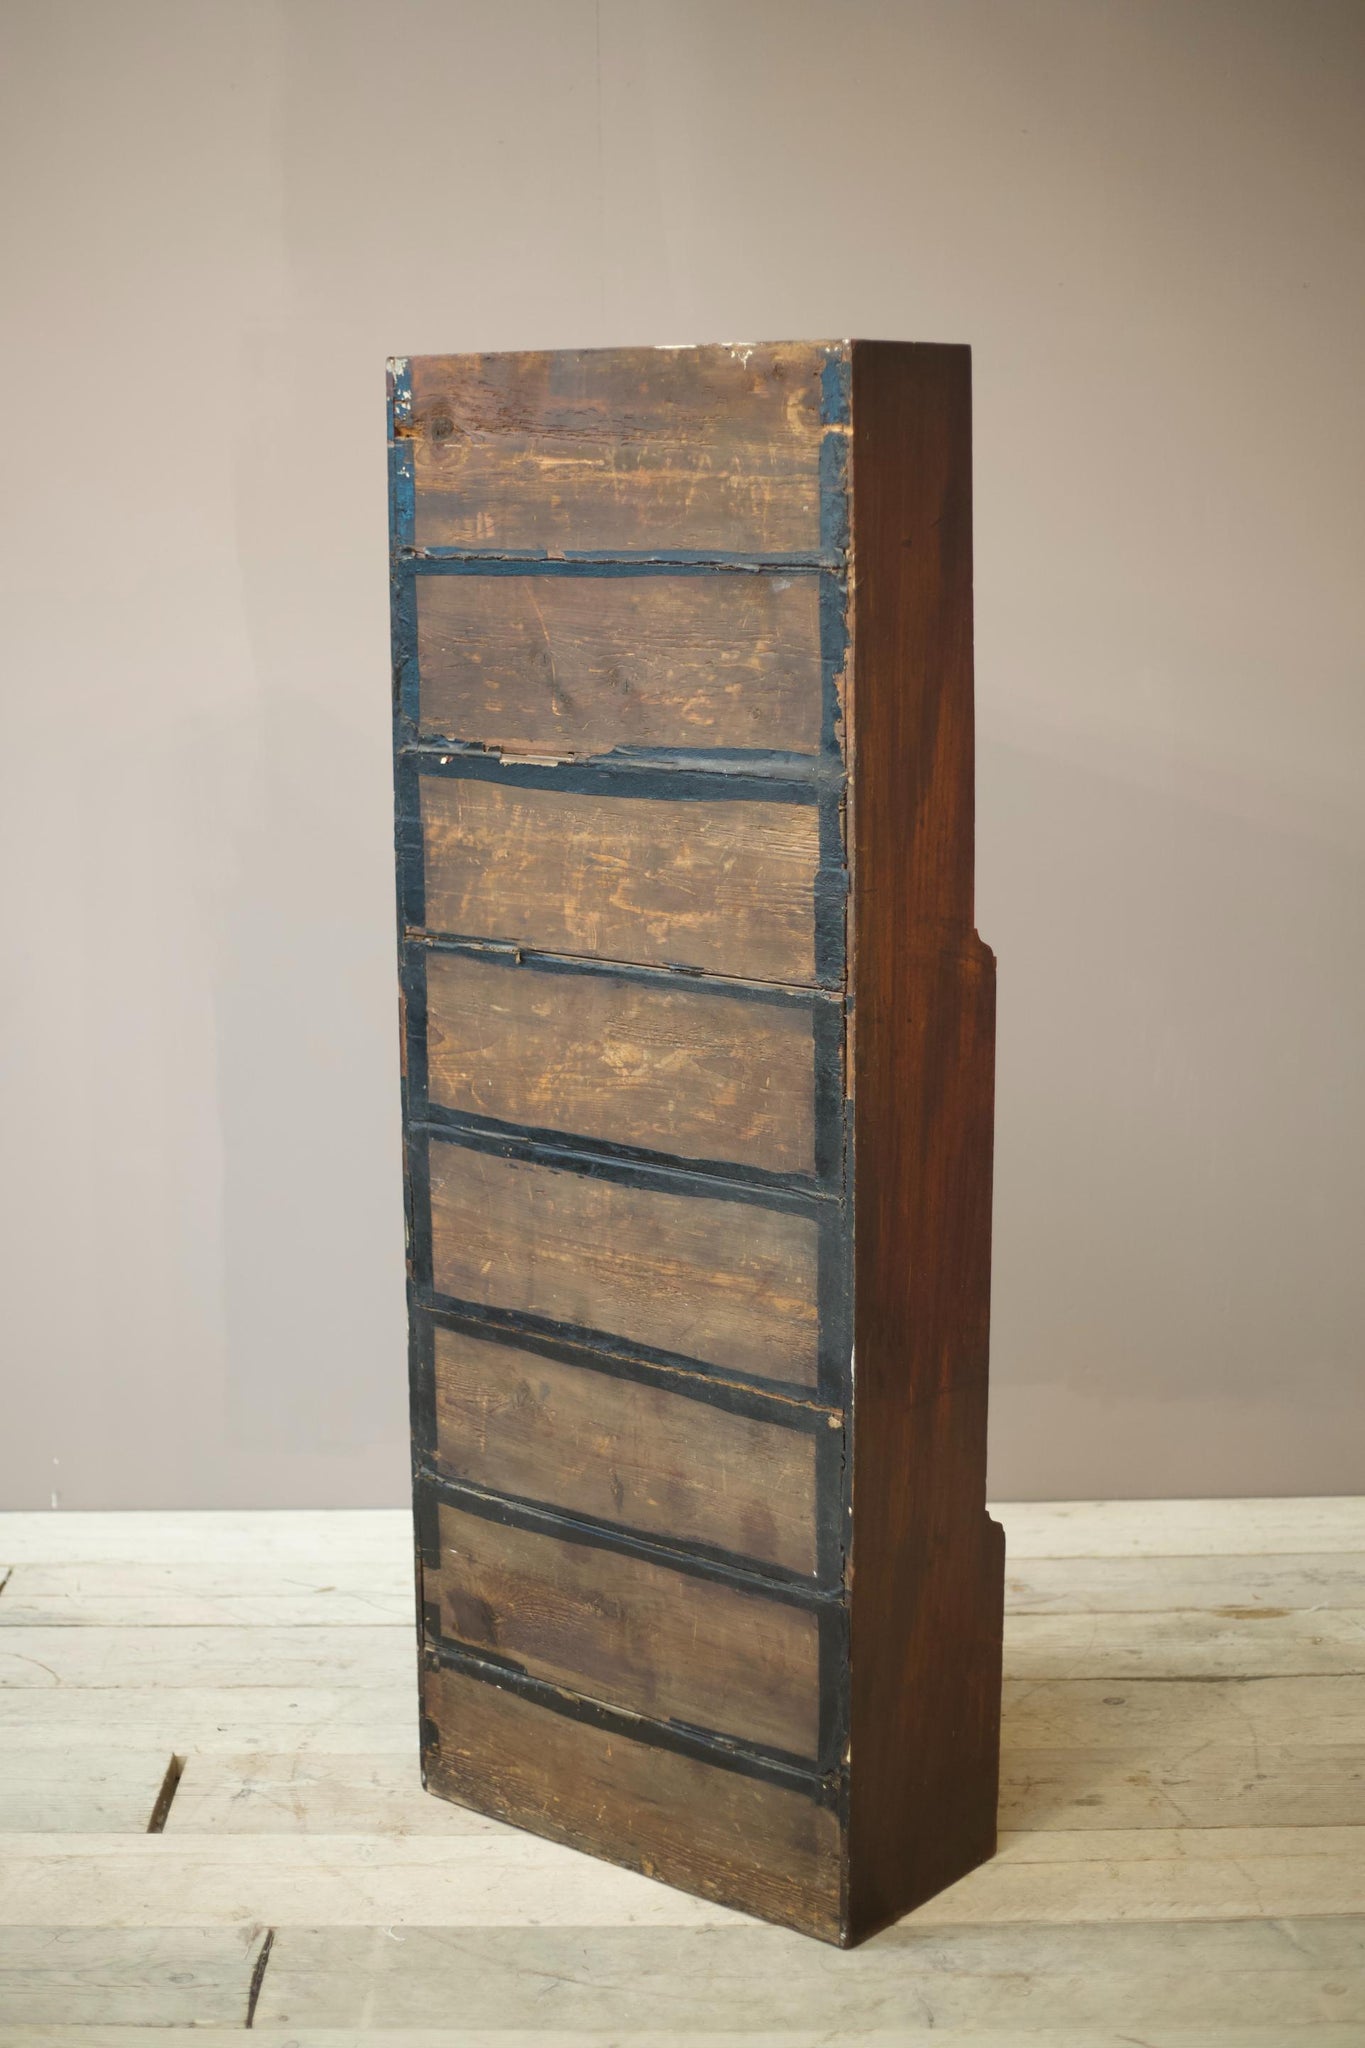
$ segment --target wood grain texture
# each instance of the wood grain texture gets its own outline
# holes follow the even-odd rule
[[[89,1749],[72,1756],[7,1744],[0,1748],[0,1834],[22,1831],[56,1833],[79,1832],[146,1833],[170,1761],[169,1751],[131,1748]]]
[[[814,805],[805,802],[715,801],[589,794],[430,774],[421,778],[426,927],[436,932],[508,941],[543,950],[658,965],[681,965],[749,979],[809,983],[814,979],[814,896],[819,857],[818,817]]]
[[[575,1721],[448,1669],[423,1672],[423,1706],[428,1732],[423,1765],[433,1791],[578,1848],[591,1849],[690,1892],[830,1938],[838,1922],[839,1834],[833,1814],[802,1794]]]
[[[857,592],[854,767],[853,969],[857,1014],[853,1061],[856,1176],[854,1518],[850,1664],[852,1745],[846,1938],[855,1940],[929,1897],[989,1855],[995,1842],[1004,1538],[984,1512],[994,1045],[994,960],[971,929],[973,840],[970,357],[965,349],[858,343],[853,358],[853,532]]]
[[[807,1574],[815,1570],[815,1449],[812,1435],[739,1414],[651,1385],[619,1378],[439,1326],[434,1333],[438,1465],[446,1475],[486,1489],[677,1540],[702,1542]]]
[[[661,2016],[688,2043],[784,2045],[786,2029],[798,2029],[801,2048],[850,2048],[864,2040],[888,2048],[1110,2048],[1174,2048],[1298,2048],[1293,2029],[1307,2025],[1302,2048],[1326,2048],[1336,2024],[1365,2026],[1365,1926],[1343,1916],[1291,1921],[900,1927],[838,1967],[821,1950],[762,1928],[733,1926],[711,1930],[622,1930],[590,1942],[575,1928],[524,1930],[413,1929],[400,1948],[379,1926],[366,1938],[349,1929],[281,1930],[257,2015],[270,2028],[347,2024],[360,2006],[372,2026],[429,2025],[432,2013],[460,2011],[461,2028],[503,2028],[523,2048],[522,2028],[544,2027],[553,2013],[558,2048],[596,2027],[592,2048],[656,2042]]]
[[[171,2042],[170,2028],[221,2027],[242,2030],[253,1973],[267,1932],[259,1925],[158,1928],[142,1926],[72,1927],[58,1916],[51,1925],[0,1926],[0,2040],[13,2027],[15,2048],[39,2048],[50,2026],[67,2029],[66,2048],[82,2040],[84,2029],[155,2028],[158,2042]]]
[[[811,1009],[742,999],[703,987],[667,986],[593,973],[546,972],[510,961],[433,950],[427,957],[427,1050],[430,1100],[449,1110],[695,1159],[733,1162],[777,1172],[811,1174],[814,1169],[814,1041]]]
[[[426,734],[532,754],[588,756],[629,748],[762,749],[814,756],[821,740],[822,690],[818,584],[816,577],[717,573],[700,576],[422,576],[416,583],[421,729]]]
[[[416,544],[504,549],[798,551],[818,548],[821,381],[829,351],[820,345],[799,343],[739,348],[597,350],[410,359]]]
[[[632,1186],[432,1139],[429,1147],[433,1281],[438,1292],[460,1300],[544,1317],[743,1374],[810,1387],[816,1383],[818,1230],[812,1218],[751,1203]]]
[[[423,1573],[424,1598],[447,1640],[510,1660],[530,1674],[657,1721],[678,1721],[807,1757],[816,1755],[819,1731],[817,1623],[810,1611],[608,1549],[504,1524],[443,1504],[439,1508],[440,1565]]]

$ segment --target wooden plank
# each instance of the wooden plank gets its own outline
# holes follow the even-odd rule
[[[575,2028],[570,2037],[558,2029],[405,2028],[401,2029],[289,2027],[287,2048],[628,2048],[619,2029]],[[1361,2048],[1359,2027],[1314,2022],[1306,2026],[1252,2026],[1144,2027],[1140,2048]],[[0,2023],[0,2048],[177,2048],[240,2048],[240,2030],[207,2029],[181,2030],[63,2027],[11,2030]],[[995,2028],[952,2031],[952,2048],[1133,2048],[1133,2035],[1120,2026],[1113,2028]],[[831,2048],[830,2030],[784,2029],[704,2034],[706,2048]],[[942,2048],[943,2035],[932,2022],[883,2031],[875,2026],[838,2036],[839,2043],[868,2048]],[[638,2048],[698,2048],[698,2033],[651,2029],[638,2034]]]
[[[510,1660],[533,1675],[656,1720],[676,1720],[805,1756],[815,1756],[819,1733],[818,1634],[816,1617],[806,1609],[675,1571],[636,1557],[499,1523],[443,1504],[439,1510],[441,1566],[424,1571],[424,1593],[447,1639]]]
[[[0,1832],[81,1832],[142,1833],[146,1831],[171,1758],[169,1751],[125,1749],[84,1750],[71,1755],[7,1743],[0,1750]]]
[[[412,1608],[411,1543],[405,1516],[399,1515],[394,1560],[388,1564],[345,1563],[343,1585],[322,1564],[317,1571],[270,1563],[264,1539],[261,1558],[244,1555],[236,1565],[111,1562],[34,1563],[14,1566],[0,1601],[0,1625],[147,1625],[208,1626],[341,1624],[407,1620]],[[1330,1552],[1307,1556],[1021,1560],[1009,1566],[1006,1603],[1011,1613],[1106,1614],[1208,1611],[1227,1622],[1268,1610],[1365,1610],[1365,1557]]]
[[[1269,1610],[1365,1610],[1365,1555],[1327,1552],[1318,1555],[1029,1559],[1009,1560],[1006,1581],[1006,1609],[1017,1614],[1094,1614],[1207,1611],[1224,1620],[1250,1619]]]
[[[818,1368],[818,1226],[810,1217],[746,1202],[627,1185],[434,1140],[429,1147],[433,1278],[436,1290],[455,1299],[545,1317],[744,1374],[813,1387]]]
[[[251,1674],[239,1673],[238,1683],[165,1689],[156,1684],[124,1682],[111,1687],[0,1688],[0,1743],[66,1754],[92,1748],[128,1747],[173,1752],[366,1754],[416,1755],[417,1726],[409,1640],[408,1664],[400,1683],[353,1688],[251,1682]]]
[[[811,1009],[742,999],[708,987],[670,987],[593,973],[546,972],[508,960],[434,951],[427,956],[428,1086],[431,1102],[447,1109],[689,1158],[733,1162],[782,1173],[814,1172],[814,1041]]]
[[[501,1822],[425,1792],[414,1743],[409,1754],[338,1757],[319,1754],[245,1755],[196,1754],[189,1756],[166,1822],[165,1833],[203,1836],[219,1834],[469,1835],[503,1832]]]
[[[966,2029],[1016,2026],[1039,2048],[1053,2029],[1079,2029],[1071,2048],[1098,2048],[1095,2028],[1111,2027],[1127,2042],[1160,2040],[1153,2026],[1226,2028],[1220,2048],[1248,2048],[1256,2029],[1365,2023],[1365,1945],[1360,1924],[1351,1920],[966,1928],[922,1927],[916,1918],[834,1965],[825,1950],[775,1929],[733,1925],[707,1931],[619,1930],[586,1940],[572,1929],[406,1929],[401,1947],[383,1930],[280,1929],[257,2012],[257,2027],[346,2026],[363,2010],[369,2028],[429,2026],[434,2015],[458,2013],[461,2028],[554,2029],[562,2043],[593,2027],[653,2042],[659,2022],[708,2043],[727,2028],[744,2033],[755,2048],[789,2027],[844,2045],[866,2026],[882,2048],[894,2048],[923,2029],[957,2048]]]
[[[815,1443],[811,1434],[730,1412],[649,1384],[637,1383],[439,1326],[434,1331],[438,1463],[445,1474],[479,1487],[678,1540],[703,1542],[804,1573],[815,1571]]]
[[[280,1835],[266,1855],[257,1836],[9,1836],[0,1870],[0,1911],[4,1925],[204,1927],[255,1921],[276,1926],[403,1927],[430,1925],[434,1897],[451,1924],[463,1928],[499,1926],[524,1934],[527,1926],[715,1928],[733,1919],[724,1905],[670,1891],[614,1864],[590,1870],[557,1842],[515,1831],[445,1839]],[[1029,1927],[1137,1920],[1167,1923],[1361,1916],[1365,1900],[1365,1858],[1359,1849],[1294,1845],[1273,1838],[1321,1830],[1278,1830],[1225,1856],[1160,1853],[1154,1829],[1089,1856],[1059,1836],[1028,1835],[1026,1856],[1000,1855],[921,1907],[914,1930],[1014,1923]],[[762,1845],[774,1861],[774,1881],[763,1897],[764,1874],[731,1879],[717,1866],[714,1881],[753,1910],[772,1910],[786,1885],[807,1882],[828,1816],[790,1792],[657,1750],[650,1755],[647,1795],[614,1817],[630,1855],[673,1883],[711,1877],[701,1866],[726,1842],[746,1862]],[[620,1779],[597,1779],[589,1752],[574,1750],[580,1782],[553,1789],[553,1827],[591,1847]],[[502,1761],[481,1756],[478,1766],[485,1805],[500,1795],[485,1775]],[[798,1907],[804,1918],[833,1912],[823,1893]],[[462,1715],[451,1732],[462,1746],[473,1739]],[[585,1810],[583,1775],[595,1781],[595,1804]],[[523,1778],[537,1760],[534,1750],[518,1758]],[[670,1765],[692,1766],[676,1783]]]
[[[1111,1750],[1121,1746],[1147,1750],[1179,1744],[1187,1750],[1199,1742],[1290,1741],[1326,1746],[1358,1744],[1365,1719],[1365,1681],[1355,1676],[1264,1677],[1245,1681],[1072,1679],[1006,1680],[1004,1691],[1004,1726],[1013,1749]]]
[[[991,1509],[1004,1523],[1011,1566],[1019,1559],[1294,1555],[1336,1552],[1365,1553],[1365,1495],[1359,1497],[1006,1503]]]
[[[1003,1828],[1041,1830],[1094,1828],[1199,1827],[1221,1832],[1235,1827],[1320,1827],[1336,1823],[1365,1827],[1365,1741],[1335,1745],[1260,1740],[1252,1733],[1242,1741],[1171,1741],[1167,1747],[1122,1746],[1111,1749],[1006,1748],[1002,1758],[1000,1822]]]
[[[423,576],[416,579],[421,731],[431,735],[536,755],[586,756],[623,748],[764,749],[814,756],[821,741],[822,687],[818,583],[816,577],[717,573],[703,576]]]
[[[792,1790],[614,1734],[536,1706],[512,1693],[444,1668],[423,1673],[423,1708],[437,1733],[423,1756],[429,1784],[439,1793],[573,1847],[608,1852],[615,1861],[711,1900],[728,1902],[830,1939],[838,1928],[841,1842],[834,1814]],[[595,1894],[598,1869],[575,1862],[563,1870],[567,1884]]]
[[[159,2048],[171,2039],[164,2029],[218,2027],[243,2028],[253,1971],[265,1937],[265,1927],[235,1924],[151,1926],[70,1925],[60,1908],[51,1923],[0,1924],[0,2042],[8,2032],[26,2048],[37,2048],[49,2026],[67,2032],[78,2027],[155,2029]],[[205,2038],[195,2031],[196,2047]]]
[[[118,1689],[126,1685],[155,1686],[162,1690],[240,1685],[285,1687],[315,1685],[338,1689],[388,1687],[411,1672],[411,1649],[406,1626],[381,1625],[347,1627],[195,1629],[167,1628],[12,1628],[0,1633],[0,1689]]]
[[[406,1673],[401,1683],[354,1689],[254,1683],[164,1691],[147,1684],[99,1688],[0,1688],[0,1740],[33,1749],[128,1746],[217,1753],[410,1754],[415,1738],[411,1677]],[[1365,1683],[1349,1678],[1258,1679],[1244,1683],[1181,1681],[1046,1680],[1008,1682],[1005,1697],[1005,1726],[1013,1751],[1175,1753],[1199,1743],[1300,1743],[1310,1748],[1355,1750],[1365,1718]]]
[[[417,545],[508,549],[800,551],[818,548],[822,378],[829,352],[816,344],[419,357],[410,360]]]
[[[1252,1607],[1230,1618],[1213,1612],[1013,1615],[1005,1627],[1005,1671],[1010,1678],[1252,1678],[1264,1675],[1365,1675],[1365,1610],[1287,1611]]]
[[[89,1562],[102,1567],[120,1562],[144,1562],[182,1566],[202,1562],[220,1567],[247,1560],[283,1568],[305,1561],[310,1569],[325,1564],[331,1577],[343,1565],[398,1564],[411,1567],[411,1516],[406,1508],[359,1510],[237,1510],[0,1512],[0,1566],[36,1562],[59,1563]]]
[[[607,1928],[635,1926],[710,1927],[735,1918],[725,1906],[671,1891],[630,1869],[604,1865],[599,1871],[557,1844],[513,1828],[487,1834],[435,1837],[280,1835],[265,1850],[258,1835],[7,1835],[0,1865],[0,1925],[106,1928],[111,1924],[155,1928],[261,1925],[408,1926],[428,1923],[435,1911],[452,1926],[496,1925],[511,1929],[550,1923]]]
[[[411,1599],[413,1573],[411,1512],[405,1508],[392,1516],[391,1554],[367,1560],[339,1558],[336,1572],[328,1573],[325,1559],[294,1561],[272,1557],[268,1517],[254,1555],[244,1550],[220,1563],[207,1556],[172,1562],[120,1558],[20,1563],[12,1569],[3,1601],[87,1600],[96,1609],[105,1601],[145,1601],[149,1608],[173,1610],[199,1592],[209,1603],[235,1596],[251,1599],[309,1600],[316,1603],[315,1618],[321,1618],[329,1602],[387,1601],[396,1596]]]
[[[678,799],[618,793],[605,795],[430,773],[419,778],[425,869],[425,926],[433,932],[504,941],[540,950],[651,965],[676,965],[754,980],[811,985],[815,978],[814,909],[820,833],[816,805],[807,801]]]
[[[391,1570],[342,1565],[346,1584],[328,1583],[325,1572],[307,1573],[292,1567],[128,1564],[36,1564],[16,1566],[0,1600],[0,1630],[14,1626],[77,1627],[147,1627],[336,1626],[410,1622],[413,1608],[413,1571],[410,1553]]]
[[[1140,1829],[1149,1827],[1266,1828],[1339,1824],[1365,1828],[1365,1744],[1328,1746],[1248,1739],[1241,1743],[1102,1750],[1005,1749],[1002,1765],[1000,1822],[1008,1830]],[[167,1822],[167,1832],[453,1833],[485,1831],[499,1824],[421,1791],[415,1758],[407,1756],[242,1756],[198,1754],[189,1759]]]

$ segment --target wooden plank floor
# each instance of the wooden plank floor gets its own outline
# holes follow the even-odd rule
[[[1365,1500],[1032,1505],[1000,1509],[1009,1541],[1002,1844],[998,1859],[858,1951],[844,1955],[426,1798],[418,1786],[408,1522],[401,1513],[0,1515],[0,2048],[219,2048],[248,2029],[296,2048],[675,2048],[819,2048],[944,2042],[967,2048],[1354,2048],[1365,2045]]]

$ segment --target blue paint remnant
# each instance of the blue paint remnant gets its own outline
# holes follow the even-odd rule
[[[830,352],[821,375],[821,420],[823,425],[847,427],[851,419],[851,362],[848,349],[843,348]]]

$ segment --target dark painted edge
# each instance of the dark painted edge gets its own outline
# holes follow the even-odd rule
[[[431,1327],[445,1327],[474,1339],[500,1345],[615,1378],[637,1383],[737,1415],[801,1432],[833,1436],[835,1423],[842,1429],[841,1411],[820,1403],[811,1389],[778,1391],[778,1383],[753,1380],[624,1344],[623,1340],[542,1319],[458,1303],[450,1298],[431,1295],[414,1300],[412,1312],[426,1339]],[[434,1357],[420,1366],[422,1444],[435,1454]]]
[[[780,552],[709,550],[560,550],[416,546],[410,537],[395,546],[395,561],[413,572],[431,574],[521,575],[529,573],[549,575],[599,574],[617,576],[725,572],[773,574],[839,569],[843,553],[838,546]]]
[[[815,1804],[837,1809],[841,1789],[831,1775],[812,1767],[808,1761],[781,1752],[742,1744],[722,1732],[698,1728],[677,1721],[653,1721],[531,1676],[516,1666],[485,1657],[443,1639],[426,1643],[423,1659],[429,1668],[447,1667],[499,1689],[510,1691],[532,1704],[644,1746],[669,1750],[722,1770],[764,1781],[808,1796]],[[439,1750],[439,1731],[424,1722],[424,1743]]]
[[[815,1612],[843,1600],[841,1583],[825,1584],[811,1576],[719,1546],[686,1539],[671,1539],[627,1525],[568,1510],[553,1504],[509,1495],[453,1477],[433,1463],[420,1466],[417,1481],[445,1504],[493,1522],[590,1548],[606,1550],[759,1597]]]

